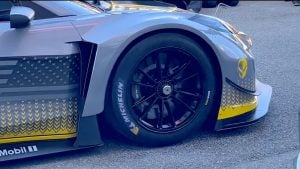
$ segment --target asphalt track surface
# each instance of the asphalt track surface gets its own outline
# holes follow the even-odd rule
[[[279,1],[255,1],[253,2],[241,1],[238,7],[220,10],[219,16],[234,25],[239,29],[253,37],[254,45],[252,49],[256,59],[256,70],[257,78],[273,87],[273,95],[268,115],[257,124],[244,128],[221,132],[215,132],[209,131],[194,133],[193,135],[182,142],[172,146],[156,148],[139,147],[111,138],[106,138],[104,147],[40,157],[23,160],[19,160],[8,163],[0,164],[0,168],[52,169],[83,169],[88,168],[119,169],[147,169],[168,168],[173,169],[177,168],[218,169],[291,169],[296,168],[296,159],[299,152],[299,123],[300,101],[300,7],[293,6],[291,2]],[[202,13],[214,15],[215,8],[211,9],[202,9]]]

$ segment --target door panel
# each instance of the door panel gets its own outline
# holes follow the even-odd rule
[[[0,57],[23,56],[44,56],[63,55],[67,55],[71,54],[78,53],[78,49],[74,44],[69,42],[81,41],[81,37],[79,35],[73,27],[71,23],[67,22],[61,22],[57,19],[49,19],[45,20],[36,20],[31,22],[31,26],[27,28],[19,29],[9,29],[9,23],[1,23],[0,30]],[[52,22],[56,20],[56,24]]]
[[[76,137],[76,132],[78,117],[78,108],[80,73],[80,59],[79,50],[77,46],[74,42],[82,40],[69,22],[62,22],[57,19],[49,19],[45,21],[33,21],[30,27],[22,29],[11,29],[5,24],[0,27],[0,143],[6,143],[28,141],[36,140],[61,139]]]

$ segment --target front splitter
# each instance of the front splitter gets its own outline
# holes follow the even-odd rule
[[[272,87],[257,80],[256,81],[256,90],[259,94],[257,97],[257,101],[258,103],[256,109],[250,112],[248,112],[242,115],[231,118],[216,121],[215,130],[218,131],[236,128],[250,125],[256,122],[267,114],[271,98],[272,92]]]

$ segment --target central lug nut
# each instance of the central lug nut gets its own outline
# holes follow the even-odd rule
[[[172,92],[172,87],[169,85],[165,85],[163,88],[163,94],[167,96],[171,94]]]

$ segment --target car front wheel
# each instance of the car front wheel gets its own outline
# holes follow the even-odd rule
[[[183,139],[195,129],[201,126],[211,112],[213,101],[216,97],[216,76],[209,56],[201,46],[194,40],[186,36],[175,33],[161,33],[146,38],[142,40],[135,45],[126,53],[116,69],[112,80],[110,96],[109,111],[105,111],[105,118],[109,125],[118,133],[130,140],[140,144],[158,146],[175,143]]]

